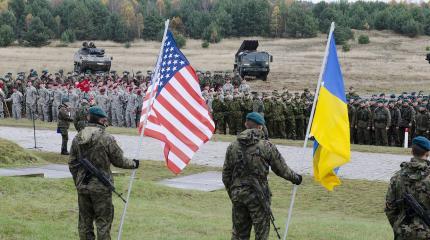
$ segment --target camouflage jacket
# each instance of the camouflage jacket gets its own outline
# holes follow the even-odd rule
[[[69,129],[70,124],[73,120],[71,117],[71,115],[70,110],[68,106],[64,104],[62,104],[57,108],[59,109],[58,118],[58,128],[67,130],[68,129]]]
[[[430,114],[427,112],[418,112],[416,116],[416,129],[420,131],[429,131],[430,129]]]
[[[123,152],[115,140],[114,137],[107,133],[104,126],[96,124],[88,124],[87,127],[77,134],[73,140],[70,152],[69,167],[70,171],[72,174],[75,185],[78,191],[106,192],[110,190],[105,186],[94,176],[93,176],[86,180],[87,172],[83,167],[78,164],[79,159],[79,155],[88,159],[94,166],[100,170],[113,182],[113,176],[110,168],[111,164],[120,168],[131,169],[135,167],[135,162],[124,157]]]
[[[270,192],[268,185],[268,181],[267,177],[269,173],[269,168],[277,175],[287,180],[291,181],[296,177],[296,173],[288,167],[284,159],[276,147],[269,140],[263,140],[263,133],[261,130],[253,129],[247,129],[238,135],[237,140],[229,145],[226,153],[222,176],[222,180],[230,196],[235,189],[248,189],[253,187],[256,183],[262,187],[265,191]]]
[[[89,107],[89,105],[87,104],[82,104],[82,105],[77,111],[73,120],[75,129],[79,132],[80,131],[85,128],[85,127],[87,124],[87,118]]]
[[[430,228],[425,225],[406,205],[403,200],[403,194],[406,192],[413,195],[416,199],[425,209],[430,210],[430,200],[429,196],[430,190],[430,162],[423,159],[412,158],[410,162],[403,162],[401,165],[401,169],[391,178],[389,187],[386,196],[386,202],[385,213],[393,229],[395,235],[395,239],[430,239]]]
[[[373,122],[373,126],[377,128],[385,128],[391,126],[391,115],[389,111],[386,107],[377,107],[373,112],[372,118]]]

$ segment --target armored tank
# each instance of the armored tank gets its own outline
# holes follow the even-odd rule
[[[85,73],[89,71],[92,73],[109,72],[111,67],[111,63],[113,58],[105,55],[105,50],[101,48],[97,48],[93,42],[88,43],[84,42],[81,47],[74,55],[74,71],[80,73]]]
[[[235,59],[234,70],[238,72],[243,79],[246,76],[254,76],[265,81],[267,80],[267,77],[270,71],[270,64],[273,60],[273,56],[266,52],[262,51],[257,51],[259,44],[258,40],[244,40],[240,47],[235,55]]]

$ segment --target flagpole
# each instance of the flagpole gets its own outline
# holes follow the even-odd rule
[[[159,67],[162,59],[163,49],[168,29],[169,24],[169,20],[168,18],[165,22],[165,27],[159,54],[158,57],[157,62],[152,80],[150,95],[149,99],[148,97],[147,111],[146,111],[140,134],[140,144],[138,148],[137,149],[137,155],[139,154],[143,147],[143,137],[147,122],[148,116],[150,112],[150,109],[152,101],[154,94],[154,90],[156,83],[156,79],[159,79]],[[121,218],[119,229],[118,237],[117,240],[121,240],[123,228],[123,226],[125,219],[127,209],[131,192],[133,181],[134,181],[137,169],[134,169],[131,174],[129,184],[126,201]]]
[[[306,134],[302,150],[302,156],[305,161],[305,157],[307,145],[313,120],[316,107],[317,100],[319,96],[321,85],[323,74],[325,70],[326,65],[329,52],[330,44],[331,39],[334,32],[335,24],[336,23],[332,22],[331,25],[326,46],[325,53],[322,64],[318,81],[314,99],[311,113],[307,128]],[[289,208],[288,215],[286,223],[285,230],[283,237],[283,240],[287,239],[288,232],[292,216],[292,213],[295,201],[296,193],[297,193],[298,185],[294,185],[293,187],[291,200]]]

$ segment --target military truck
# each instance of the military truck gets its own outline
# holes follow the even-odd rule
[[[80,73],[85,73],[89,71],[92,73],[110,72],[111,64],[113,58],[105,55],[105,50],[101,48],[97,48],[94,43],[90,42],[91,43],[84,42],[81,47],[74,55],[74,71]]]
[[[267,80],[267,77],[270,71],[270,62],[273,62],[273,56],[266,52],[262,51],[257,51],[259,44],[258,40],[244,40],[240,47],[235,55],[234,71],[237,71],[240,75],[243,78],[247,76],[254,76],[265,81]]]

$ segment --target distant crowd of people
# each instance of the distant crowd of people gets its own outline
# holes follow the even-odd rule
[[[58,120],[58,109],[65,102],[70,109],[71,117],[75,118],[78,112],[86,112],[89,106],[98,105],[108,114],[110,124],[117,127],[126,127],[135,128],[138,124],[144,96],[151,79],[152,72],[148,71],[144,75],[141,71],[131,74],[127,70],[120,74],[114,71],[106,74],[93,74],[89,73],[81,74],[70,72],[66,74],[61,70],[53,74],[44,69],[40,75],[32,69],[28,74],[22,72],[15,75],[8,73],[0,79],[0,118],[9,117],[19,119],[23,116],[49,122]],[[215,123],[217,133],[236,135],[244,129],[244,124],[247,114],[251,112],[257,112],[263,115],[266,121],[265,129],[268,137],[286,139],[303,140],[310,115],[314,96],[308,88],[301,92],[291,92],[285,88],[279,91],[265,92],[252,91],[246,80],[241,78],[238,73],[217,71],[213,73],[209,71],[196,71],[202,91],[202,96],[206,101]],[[428,137],[430,129],[429,98],[421,92],[403,93],[399,95],[392,94],[388,96],[384,94],[374,95],[368,98],[361,98],[351,86],[347,94],[351,136],[351,143],[390,146],[402,146],[407,131],[410,139],[420,135]]]

